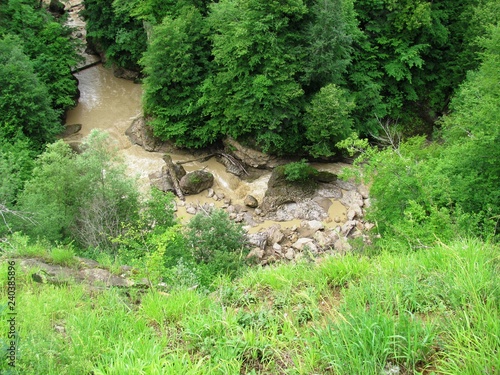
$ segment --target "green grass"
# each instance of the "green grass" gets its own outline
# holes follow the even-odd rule
[[[465,240],[406,254],[383,253],[372,258],[353,255],[325,258],[315,263],[283,264],[264,268],[254,267],[234,281],[220,277],[212,294],[180,287],[169,292],[151,291],[143,293],[116,289],[92,291],[81,285],[54,286],[34,283],[28,273],[17,271],[17,319],[19,338],[18,374],[215,374],[381,374],[384,369],[399,367],[400,374],[497,374],[500,370],[500,249],[494,245]],[[5,261],[0,269],[1,302],[7,301],[7,265]],[[7,332],[6,316],[4,312],[1,332]]]

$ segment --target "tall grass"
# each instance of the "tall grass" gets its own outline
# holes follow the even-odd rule
[[[152,290],[145,292],[116,289],[96,291],[82,285],[55,286],[33,282],[29,270],[17,272],[17,304],[19,341],[18,374],[250,374],[379,374],[394,371],[404,374],[497,374],[500,369],[500,252],[498,246],[465,239],[449,245],[441,244],[429,249],[401,254],[386,252],[370,258],[355,255],[325,258],[316,263],[283,264],[265,268],[255,267],[236,280],[220,277],[212,294],[179,286],[168,293]],[[0,268],[1,299],[6,302],[7,270],[5,261]],[[5,309],[1,321],[6,333]],[[7,371],[9,366],[2,362],[0,369]]]

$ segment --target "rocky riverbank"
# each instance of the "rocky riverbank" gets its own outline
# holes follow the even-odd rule
[[[314,179],[305,183],[294,183],[287,181],[280,166],[290,161],[270,156],[244,146],[229,137],[224,143],[225,147],[221,150],[213,150],[196,158],[199,165],[203,165],[203,161],[218,157],[218,161],[226,167],[226,171],[248,182],[249,176],[267,176],[264,194],[260,197],[254,196],[250,190],[245,196],[237,196],[232,190],[213,188],[214,180],[209,168],[204,167],[187,173],[182,164],[190,161],[175,162],[175,148],[154,138],[142,119],[135,119],[126,133],[132,142],[152,151],[173,151],[174,159],[168,154],[168,163],[159,171],[149,175],[151,184],[163,191],[177,192],[175,185],[180,187],[182,194],[175,204],[179,217],[187,217],[201,213],[208,213],[216,207],[225,210],[231,219],[244,225],[248,232],[248,242],[252,248],[249,256],[257,258],[262,265],[281,260],[292,261],[305,256],[316,256],[324,252],[342,254],[351,250],[350,239],[360,238],[364,241],[370,241],[367,233],[375,226],[364,219],[365,211],[370,205],[368,190],[365,186],[338,179],[336,174],[321,169],[321,165],[316,164],[321,171]]]

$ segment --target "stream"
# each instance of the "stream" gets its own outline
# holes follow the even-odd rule
[[[142,89],[140,85],[127,80],[115,77],[110,69],[97,65],[81,71],[75,74],[79,82],[80,98],[77,106],[67,113],[66,124],[82,124],[80,132],[64,138],[67,143],[79,142],[94,129],[99,129],[108,132],[113,144],[117,147],[119,153],[127,167],[128,176],[137,177],[140,189],[144,194],[149,188],[149,174],[160,171],[164,163],[162,159],[163,153],[146,151],[138,145],[133,145],[125,134],[134,119],[142,114],[141,103]],[[202,169],[209,171],[214,175],[214,184],[213,189],[217,194],[221,193],[234,204],[243,205],[243,201],[247,194],[252,194],[260,203],[264,196],[271,172],[266,172],[258,178],[252,181],[243,181],[236,176],[227,172],[225,166],[218,162],[214,157],[205,162],[196,161],[183,164],[187,172]],[[215,201],[207,196],[206,191],[196,195],[186,196],[186,205],[211,203],[221,208],[223,201]],[[344,221],[346,209],[340,202],[333,200],[328,213],[330,218],[339,217]],[[193,160],[197,157],[187,152],[170,153],[173,162]],[[318,168],[338,173],[341,165],[335,163],[327,164],[312,165]],[[248,228],[250,232],[256,232],[277,222],[270,220],[257,220],[261,221],[256,227]],[[178,216],[185,221],[190,215],[186,213],[185,207],[178,204]],[[282,227],[300,226],[301,220],[293,220],[280,223]],[[340,225],[329,219],[325,224],[329,226]]]

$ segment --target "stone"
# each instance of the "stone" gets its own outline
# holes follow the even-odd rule
[[[132,144],[136,144],[142,147],[147,151],[156,152],[168,149],[168,144],[160,140],[154,136],[152,128],[147,125],[144,116],[139,116],[133,120],[131,125],[125,132]]]
[[[250,148],[242,145],[234,139],[228,136],[223,142],[227,152],[233,155],[243,163],[247,165],[251,166],[255,168],[271,168],[277,165],[277,159],[272,156]]]
[[[272,247],[274,251],[279,252],[277,253],[281,253],[282,249],[282,246],[280,244],[276,243],[274,243]]]
[[[265,231],[268,233],[268,237],[267,241],[269,245],[277,244],[282,242],[284,238],[284,235],[279,225],[274,225],[270,227]]]
[[[336,174],[326,171],[319,171],[314,177],[315,180],[319,182],[328,183],[330,183],[336,181],[338,177],[337,176]]]
[[[207,196],[208,198],[212,198],[213,197],[215,193],[213,189],[211,188],[209,188],[207,192]]]
[[[341,228],[341,231],[342,235],[347,237],[353,228],[356,227],[357,221],[355,220],[349,220],[351,221],[347,221]]]
[[[244,204],[248,207],[253,208],[257,208],[258,206],[258,202],[256,198],[255,197],[251,195],[247,195],[244,200]]]
[[[352,249],[351,245],[345,240],[347,239],[339,239],[334,243],[334,247],[336,251],[342,254],[344,254]]]
[[[352,209],[349,209],[346,216],[348,221],[350,221],[354,220],[355,216],[356,216],[356,212]]]
[[[364,199],[364,207],[367,208],[371,207],[371,201],[369,197],[368,199]]]
[[[351,208],[356,205],[357,206],[361,208],[364,204],[363,198],[359,192],[355,191],[349,191],[345,192],[340,200],[341,203],[345,206],[349,208]]]
[[[196,215],[197,211],[196,208],[195,208],[191,206],[189,207],[187,207],[186,210],[187,213],[192,215]]]
[[[285,258],[289,260],[293,260],[295,256],[295,251],[291,248],[289,248],[284,255]]]
[[[334,242],[339,238],[337,233],[329,231],[330,232],[317,231],[314,235],[313,237],[316,242],[321,248],[325,248],[333,246]]]
[[[369,231],[375,227],[375,224],[373,223],[366,222],[364,225],[364,229],[367,231]]]
[[[261,259],[263,258],[264,254],[264,250],[258,247],[252,249],[247,256],[247,258],[251,258],[254,257],[260,260]]]
[[[308,246],[312,244],[313,244],[313,239],[309,238],[300,238],[292,244],[292,247],[300,251],[307,245]]]
[[[338,179],[338,180],[335,181],[335,184],[340,188],[347,191],[354,191],[356,190],[356,186],[354,183]]]
[[[363,185],[359,185],[358,187],[358,191],[364,199],[368,199],[369,197],[369,191],[367,187]]]
[[[268,236],[268,232],[260,232],[252,234],[247,234],[247,242],[251,245],[258,248],[263,249],[265,248]]]
[[[214,181],[214,176],[209,172],[203,170],[199,170],[188,173],[184,176],[183,176],[179,182],[179,185],[184,194],[197,194],[204,190],[209,189],[213,185]]]
[[[312,220],[310,221],[303,221],[301,224],[301,226],[307,228],[311,230],[316,231],[324,230],[324,226],[322,222],[318,220]]]
[[[317,193],[318,195],[326,198],[339,199],[341,198],[343,194],[341,189],[337,186],[329,184],[320,184],[318,190],[317,188]]]
[[[339,216],[335,216],[334,220],[336,223],[340,223],[341,222],[341,218]]]
[[[256,215],[261,216],[263,215],[263,213],[261,209],[257,208],[256,208],[254,212]]]
[[[82,128],[82,124],[67,124],[69,125],[65,125],[63,132],[58,136],[62,138],[68,137],[79,132],[81,129]]]

